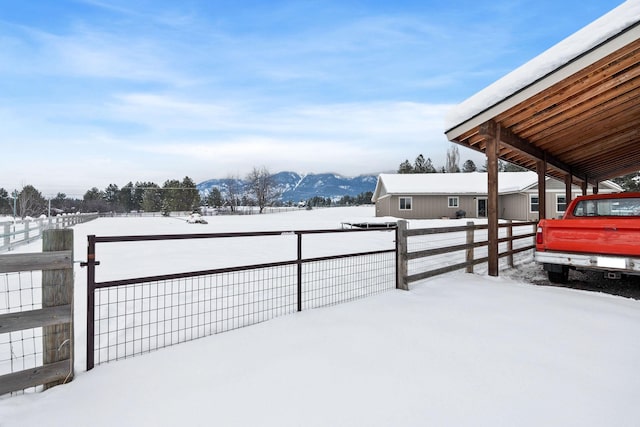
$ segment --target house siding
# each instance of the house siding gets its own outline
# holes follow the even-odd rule
[[[487,199],[487,194],[410,194],[387,194],[383,185],[380,194],[376,201],[376,216],[390,216],[408,219],[424,219],[455,218],[457,211],[464,210],[468,218],[478,218],[477,199]],[[531,212],[530,205],[531,196],[538,197],[537,185],[533,185],[516,193],[500,194],[498,200],[498,218],[525,221],[538,221],[538,212]],[[557,196],[565,194],[565,183],[549,178],[546,182],[546,218],[559,218],[564,212],[557,211]],[[400,197],[412,197],[412,209],[400,211],[399,206]],[[599,191],[602,193],[611,193],[619,190],[602,182]],[[458,197],[459,201],[458,207],[448,208],[448,197]],[[574,185],[572,189],[572,199],[582,194],[581,188]]]
[[[477,217],[477,196],[468,195],[394,195],[381,198],[376,201],[376,216],[390,216],[399,217],[407,219],[418,219],[455,218],[457,211],[461,210],[465,211],[467,217]],[[412,197],[412,210],[399,210],[399,200],[403,197]],[[458,197],[458,207],[448,207],[448,197]],[[486,196],[478,196],[482,198],[486,198]]]
[[[503,219],[520,220],[530,220],[529,207],[529,200],[528,195],[519,193],[515,194],[500,195],[499,199],[499,203],[501,206],[499,213],[499,218]],[[536,218],[537,220],[537,213]]]

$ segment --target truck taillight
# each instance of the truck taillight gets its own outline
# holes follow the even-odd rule
[[[536,244],[542,244],[543,242],[543,230],[541,226],[539,226],[537,227],[536,236]]]

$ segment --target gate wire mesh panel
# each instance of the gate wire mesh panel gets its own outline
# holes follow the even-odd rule
[[[0,334],[0,375],[8,374],[42,366],[43,362],[43,332],[41,327]],[[36,270],[31,272],[5,273],[0,274],[0,314],[6,314],[38,309],[42,308],[41,272]],[[42,386],[27,389],[31,391],[41,390]]]
[[[177,279],[97,289],[95,296],[95,364],[125,358],[202,337],[243,327],[295,312],[297,308],[296,281],[297,274],[295,264]]]
[[[303,309],[307,309],[337,304],[394,289],[396,285],[396,272],[395,267],[396,259],[395,252],[388,252],[368,255],[363,255],[310,262],[303,265]]]

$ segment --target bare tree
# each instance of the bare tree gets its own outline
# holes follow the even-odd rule
[[[27,216],[36,217],[45,213],[47,203],[39,191],[30,185],[26,185],[19,194],[17,202],[18,202],[19,215],[23,218]]]
[[[247,177],[247,183],[249,191],[255,198],[256,203],[259,208],[259,212],[263,213],[265,207],[273,202],[277,198],[277,194],[275,190],[271,174],[265,167],[258,169],[254,167]]]
[[[240,180],[237,176],[231,175],[226,179],[226,196],[225,204],[230,207],[231,212],[235,212],[237,209],[240,197],[242,190],[242,186]]]
[[[455,173],[460,172],[459,161],[460,158],[458,148],[455,144],[447,151],[446,162],[446,172],[451,173]]]

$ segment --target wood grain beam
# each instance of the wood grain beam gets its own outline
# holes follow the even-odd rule
[[[517,135],[510,130],[500,126],[499,135],[500,139],[499,143],[507,146],[516,151],[533,158],[537,161],[544,161],[547,165],[559,170],[564,173],[568,173],[580,180],[587,180],[587,174],[578,169],[574,168],[535,146],[535,145]],[[487,138],[494,138],[498,136],[498,124],[494,121],[490,120],[479,126],[479,134]]]

